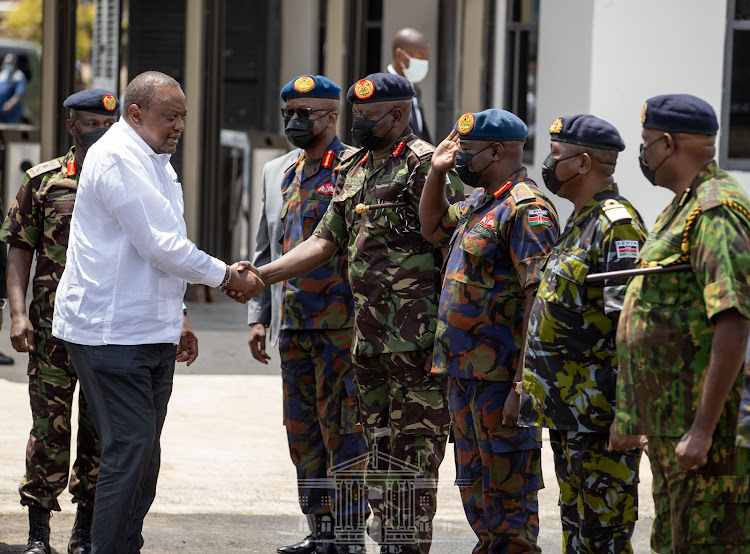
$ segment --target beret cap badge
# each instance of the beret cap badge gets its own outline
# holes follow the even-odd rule
[[[474,119],[474,115],[471,113],[466,113],[459,118],[457,125],[457,129],[460,135],[464,135],[468,134],[474,127],[475,120]]]
[[[354,92],[356,97],[362,100],[370,98],[374,93],[375,89],[374,85],[372,81],[368,79],[362,79],[354,85]]]
[[[561,118],[557,118],[552,124],[550,127],[549,132],[551,134],[557,134],[561,132],[563,128],[563,123]]]
[[[102,98],[102,104],[105,109],[110,112],[114,111],[117,106],[116,100],[113,95],[109,94],[105,94]]]
[[[642,110],[641,118],[641,122],[644,123],[645,123],[646,119],[646,114],[648,106],[648,102],[644,102]]]
[[[295,80],[293,86],[296,91],[303,94],[308,92],[315,87],[315,82],[313,78],[308,76],[301,76]]]

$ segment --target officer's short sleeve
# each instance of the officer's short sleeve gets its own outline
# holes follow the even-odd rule
[[[540,198],[517,204],[509,230],[508,242],[510,254],[522,290],[541,281],[541,270],[544,263],[554,246],[558,231],[558,221],[556,211],[551,204]]]
[[[750,319],[750,221],[734,209],[722,205],[703,212],[698,219],[691,237],[691,262],[696,276],[704,291],[704,301],[708,318],[712,318],[723,311],[734,308],[746,318]]]
[[[461,217],[466,212],[466,201],[462,200],[449,206],[439,223],[438,226],[430,239],[433,243],[443,247],[448,245]]]
[[[0,240],[5,241],[8,245],[28,250],[33,250],[39,242],[43,229],[43,214],[37,202],[34,201],[35,191],[34,182],[26,176],[0,229]]]
[[[612,224],[605,220],[604,225],[603,236],[598,263],[598,272],[608,272],[632,269],[645,239],[645,231],[636,217],[632,221]],[[627,285],[628,278],[606,280],[603,287],[602,308],[605,314],[615,317],[618,317],[621,310]]]

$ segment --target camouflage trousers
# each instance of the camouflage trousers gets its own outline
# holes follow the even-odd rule
[[[70,471],[71,444],[71,415],[77,376],[63,342],[51,335],[51,328],[36,327],[34,334],[34,350],[29,354],[28,375],[32,426],[26,452],[26,472],[19,488],[22,505],[41,507],[45,509],[59,511],[58,497],[67,485],[70,472],[70,490],[74,502],[88,509],[93,509],[101,450],[94,423],[82,390],[79,391],[77,450],[77,457]]]
[[[334,514],[339,527],[363,529],[368,513],[363,480],[366,448],[363,435],[358,425],[358,415],[355,378],[351,363],[350,347],[353,330],[347,328],[330,330],[281,330],[279,344],[282,372],[284,418],[291,458],[296,468],[300,506],[304,514]],[[341,471],[336,484],[350,490],[350,494],[337,494],[337,489],[331,486],[331,470],[338,467]]]
[[[651,538],[652,551],[658,553],[712,554],[717,553],[750,553],[750,450],[735,446],[733,437],[713,436],[713,444],[708,454],[708,463],[696,471],[683,470],[677,464],[674,452],[681,437],[661,437],[649,436],[649,457],[653,476],[652,489],[655,508],[655,515]]]
[[[505,401],[511,389],[511,383],[450,377],[448,387],[449,403],[455,438],[456,484],[459,488],[466,517],[479,540],[472,553],[501,553],[542,552],[537,545],[539,525],[537,491],[544,486],[541,471],[541,430],[536,428],[506,427],[502,425],[502,412]]]
[[[369,500],[374,516],[368,530],[371,537],[379,543],[399,552],[429,552],[432,538],[432,522],[436,509],[436,498],[439,467],[444,457],[450,423],[450,418],[446,404],[444,378],[430,373],[424,365],[432,355],[431,351],[389,353],[373,356],[355,356],[353,360],[361,401],[362,420],[369,453],[366,476]]]
[[[555,468],[560,491],[559,501],[563,532],[563,552],[569,554],[585,553],[598,554],[633,554],[631,539],[637,518],[639,470],[641,450],[608,452],[609,433],[590,433],[550,429],[550,441],[554,456]]]

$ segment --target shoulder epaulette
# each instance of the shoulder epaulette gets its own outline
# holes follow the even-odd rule
[[[59,169],[62,167],[62,163],[60,159],[55,159],[53,160],[47,161],[39,164],[27,170],[26,172],[29,178],[34,178],[42,174],[50,171]]]
[[[416,139],[412,141],[407,143],[406,146],[420,158],[423,158],[429,155],[431,157],[435,149],[431,144],[421,139]]]
[[[701,211],[705,211],[718,206],[722,205],[722,197],[727,197],[721,189],[721,182],[716,180],[711,180],[700,185],[696,191],[696,195]]]
[[[626,222],[632,221],[633,217],[626,207],[621,203],[615,199],[610,198],[604,201],[602,208],[606,217],[611,223]]]
[[[368,151],[364,148],[361,148],[352,152],[342,160],[337,169],[346,169],[351,167],[358,161],[362,159],[362,157],[366,155]]]
[[[532,200],[536,197],[531,188],[525,183],[522,182],[517,184],[511,189],[510,193],[513,199],[516,204],[527,201]]]

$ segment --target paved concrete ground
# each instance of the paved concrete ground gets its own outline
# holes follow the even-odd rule
[[[274,553],[277,546],[295,542],[306,534],[305,520],[299,516],[293,467],[289,459],[281,416],[281,389],[277,352],[272,350],[272,363],[267,367],[257,363],[249,356],[244,308],[222,299],[220,303],[189,305],[190,319],[199,336],[200,358],[189,368],[179,364],[162,439],[163,459],[157,498],[145,523],[143,553]],[[25,372],[25,356],[16,355],[16,366],[0,366],[0,547],[0,552],[21,552],[26,542],[27,514],[18,503],[17,485],[23,473],[25,448],[30,422]],[[435,538],[432,552],[439,554],[469,553],[475,541],[463,514],[457,489],[452,484],[455,475],[453,455],[450,450],[441,468]],[[561,536],[557,503],[557,488],[549,444],[545,441],[543,465],[546,488],[540,492],[540,543],[545,552],[560,552]],[[653,506],[650,493],[651,475],[645,457],[641,465],[641,518],[636,526],[635,553],[649,553],[648,537],[653,519]],[[75,510],[66,491],[61,498],[62,511],[52,517],[54,551],[64,554]],[[8,340],[8,321],[0,334],[0,352],[13,354]]]

